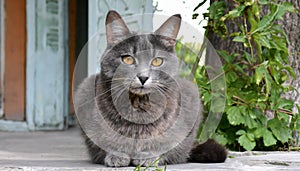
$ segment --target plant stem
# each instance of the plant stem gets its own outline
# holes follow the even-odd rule
[[[225,72],[223,72],[219,74],[207,82],[207,84],[209,84],[217,79],[221,76],[225,74]]]
[[[251,40],[251,36],[249,36],[247,21],[247,19],[248,9],[244,14],[243,21],[243,25],[245,32],[246,38],[248,41],[248,45],[249,43],[251,57],[252,63],[255,63],[254,60],[255,59],[254,56],[253,48]]]
[[[235,95],[232,96],[232,97],[241,101],[242,101],[242,102],[247,104],[247,102],[243,99]]]

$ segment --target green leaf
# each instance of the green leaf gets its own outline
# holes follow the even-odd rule
[[[299,131],[300,134],[300,114],[294,114],[291,120],[290,126],[293,131]],[[299,108],[298,104],[297,107]],[[300,109],[297,110],[300,111]]]
[[[276,35],[272,35],[271,39],[273,40],[270,42],[270,43],[272,47],[273,48],[278,49],[276,50],[282,51],[286,53],[289,53],[287,52],[288,50],[286,44],[285,38],[284,40],[283,38]]]
[[[288,37],[286,33],[281,25],[276,25],[276,24],[272,26],[271,29],[274,33],[275,31],[275,34],[279,35],[279,34],[283,35],[283,36],[290,45],[289,39],[288,41]]]
[[[266,126],[267,124],[267,119],[265,115],[263,114],[262,113],[259,109],[255,109],[252,111],[254,111],[258,119],[258,120],[262,126]]]
[[[227,111],[227,116],[228,120],[231,125],[241,125],[239,124],[245,123],[245,122],[244,118],[240,112],[240,109],[238,107],[234,106],[230,107],[229,108]]]
[[[252,32],[257,29],[258,25],[257,21],[254,19],[253,15],[249,15],[248,17],[248,21],[249,21],[251,25],[251,29],[250,32]]]
[[[253,133],[255,137],[255,138],[259,138],[263,137],[265,130],[265,128],[264,127],[260,127],[260,128],[255,129],[254,133]]]
[[[231,71],[227,73],[226,76],[226,80],[229,82],[233,82],[237,80],[238,78],[237,74],[235,72]]]
[[[271,90],[270,102],[271,101],[272,102],[271,105],[272,109],[274,109],[274,105],[277,104],[278,101],[280,97],[281,92],[279,91],[280,90],[275,88]]]
[[[259,102],[258,105],[262,110],[265,110],[266,108],[266,104],[261,102]]]
[[[276,83],[277,84],[281,84],[279,83],[280,77],[278,71],[278,69],[275,63],[274,62],[270,62],[270,66],[269,66],[271,73],[270,72],[271,75],[274,79]]]
[[[248,151],[249,151],[253,150],[256,145],[256,142],[252,140],[251,140],[253,135],[253,133],[251,136],[247,134],[245,134],[239,137],[238,139],[238,143],[244,148]],[[251,138],[249,138],[250,136]]]
[[[271,12],[271,14],[263,16],[263,18],[261,20],[258,24],[257,30],[256,28],[253,32],[250,33],[253,34],[260,31],[264,30],[269,27],[271,26],[274,21],[276,16],[278,13],[278,7],[277,5],[274,12]]]
[[[265,146],[268,146],[275,145],[277,141],[276,140],[273,135],[272,132],[268,131],[270,130],[265,129],[263,135],[263,141]]]
[[[269,2],[269,0],[259,0],[259,2],[258,0],[259,4],[263,5],[267,5]]]
[[[239,106],[240,114],[241,112],[244,116],[247,112],[248,114],[247,107],[245,106]]]
[[[241,16],[241,14],[244,10],[246,7],[245,5],[242,5],[238,6],[239,7],[232,9],[234,10],[229,11],[228,14],[225,15],[225,18],[235,18]]]
[[[214,1],[216,2],[212,3],[208,9],[209,11],[209,18],[212,19],[216,20],[220,20],[221,17],[223,17],[225,10],[226,5],[224,1]]]
[[[228,142],[227,138],[222,134],[217,133],[213,135],[213,139],[215,140],[222,145],[226,145]]]
[[[251,57],[252,58],[250,54],[248,52],[244,51],[244,56],[249,64],[253,64],[252,63]]]
[[[205,105],[211,101],[211,97],[212,98],[210,93],[209,92],[205,92],[203,95],[204,100],[203,98],[203,100]]]
[[[270,25],[274,19],[275,15],[265,15],[262,19],[258,24],[258,29],[257,27],[256,32],[259,31],[263,30],[270,26]]]
[[[292,79],[296,79],[296,75],[293,68],[290,66],[286,66],[282,68],[286,70],[287,70],[289,74],[294,78]]]
[[[249,140],[254,141],[256,140],[253,138],[255,138],[254,134],[250,133],[247,133],[246,136],[247,136]]]
[[[255,120],[256,119],[252,119],[248,113],[245,115],[244,114],[245,120],[245,124],[248,128],[252,129],[257,127],[258,125]]]
[[[259,37],[261,44],[261,45],[270,49],[271,47],[270,40],[265,36],[260,35],[257,37]]]
[[[251,119],[256,119],[257,117],[255,113],[254,114],[253,110],[249,110],[248,112]]]
[[[276,118],[273,119],[269,120],[268,123],[268,127],[270,127],[270,128],[277,139],[283,143],[287,142],[291,136],[290,132],[287,126],[281,123],[283,122],[281,121]]]
[[[241,66],[237,64],[235,64],[233,65],[236,72],[238,73],[238,72],[244,75],[243,76],[243,77],[246,76],[247,77],[248,76],[246,72],[244,70],[244,66]]]
[[[288,12],[294,12],[295,10],[294,6],[292,6],[294,5],[288,2],[284,2],[283,4],[279,4],[278,7],[279,11],[278,9],[278,14],[276,15],[276,19],[278,19],[282,20],[284,18],[282,18],[285,13]]]
[[[243,43],[247,42],[247,40],[245,36],[243,34],[242,36],[238,36],[234,37],[232,41],[236,42],[240,42]]]
[[[260,66],[256,68],[255,71],[255,76],[256,84],[259,85],[262,80],[265,76],[266,70],[265,66]]]
[[[279,100],[275,108],[276,109],[282,108],[283,109],[288,108],[289,109],[293,108],[294,104],[295,103],[291,100],[285,99],[279,99]]]
[[[270,76],[268,71],[266,71],[266,76],[263,78],[265,78],[264,81],[265,79],[266,91],[266,95],[268,95],[271,89],[271,85],[272,81],[273,81],[271,76]]]
[[[236,135],[243,135],[247,133],[243,130],[240,130],[236,132]]]
[[[228,52],[224,51],[225,50],[221,50],[219,51],[218,52],[218,53],[226,62],[231,64],[233,61],[235,57],[235,54],[233,54],[229,55]]]
[[[291,12],[295,12],[295,8],[293,4],[288,2],[284,2],[281,6],[282,7],[284,7],[286,11]]]

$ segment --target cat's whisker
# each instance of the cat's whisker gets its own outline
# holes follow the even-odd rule
[[[78,108],[79,107],[80,107],[92,102],[93,101],[97,98],[97,97],[102,96],[110,92],[110,90],[105,90],[107,91],[101,92],[101,93],[96,95],[96,96],[93,97],[91,96],[90,100],[86,101],[85,103],[79,104]],[[118,87],[118,86],[113,87],[115,88],[110,88],[113,89],[114,89]],[[120,84],[119,86],[121,86]]]
[[[119,82],[123,82],[128,80],[132,80],[127,78],[121,78],[123,79],[119,78],[121,79],[112,79],[111,81],[111,79],[99,82],[96,83],[96,85],[103,85]]]
[[[157,86],[161,91],[167,95],[169,95],[171,97],[176,98],[171,95],[174,95],[173,91],[174,92],[178,91],[177,90],[176,88],[172,88],[165,86],[161,84],[161,85],[158,84]]]
[[[171,93],[177,90],[176,88],[172,88],[169,86],[162,83],[156,83],[158,84],[153,84],[159,87],[165,91],[171,94],[173,94]]]
[[[117,85],[113,87],[112,87],[104,92],[101,92],[99,95],[98,93],[96,97],[105,95],[106,94],[111,92],[109,91],[119,88],[117,87],[121,87],[124,85],[120,84],[118,85]]]
[[[78,104],[78,108],[79,108],[94,101],[97,97],[102,96],[110,92],[111,90],[122,86],[123,85],[120,85],[116,86],[106,91],[101,93],[102,94],[97,94],[97,96],[91,97],[91,99],[81,104]]]
[[[170,100],[175,103],[178,103],[173,99],[176,98],[171,95],[170,94],[172,93],[168,93],[163,89],[161,89],[163,88],[156,85],[153,87],[162,94],[164,95]]]
[[[122,85],[117,87],[121,89],[120,90],[114,91],[112,92],[111,96],[114,96],[114,93],[118,93],[119,91],[119,95],[121,93],[122,95],[123,91],[128,90],[129,90],[129,85],[130,87],[131,82],[131,79],[128,79],[127,80],[127,81],[125,81],[120,84],[120,85]],[[130,80],[129,82],[128,80],[129,80]]]
[[[116,98],[111,98],[113,99],[113,103],[116,104],[117,104],[117,101],[121,96],[127,88],[125,87],[116,93],[119,93],[115,95],[117,96],[112,96]]]

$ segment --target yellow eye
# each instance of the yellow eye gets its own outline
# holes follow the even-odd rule
[[[162,65],[163,61],[163,59],[159,57],[155,58],[154,58],[151,63],[151,65],[157,67],[161,65]]]
[[[128,65],[131,65],[135,63],[135,61],[133,57],[128,55],[129,56],[123,56],[122,59],[123,62]]]

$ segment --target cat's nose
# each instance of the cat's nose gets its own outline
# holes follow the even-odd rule
[[[150,77],[144,76],[138,76],[138,78],[140,81],[143,86],[144,84],[148,79]]]

